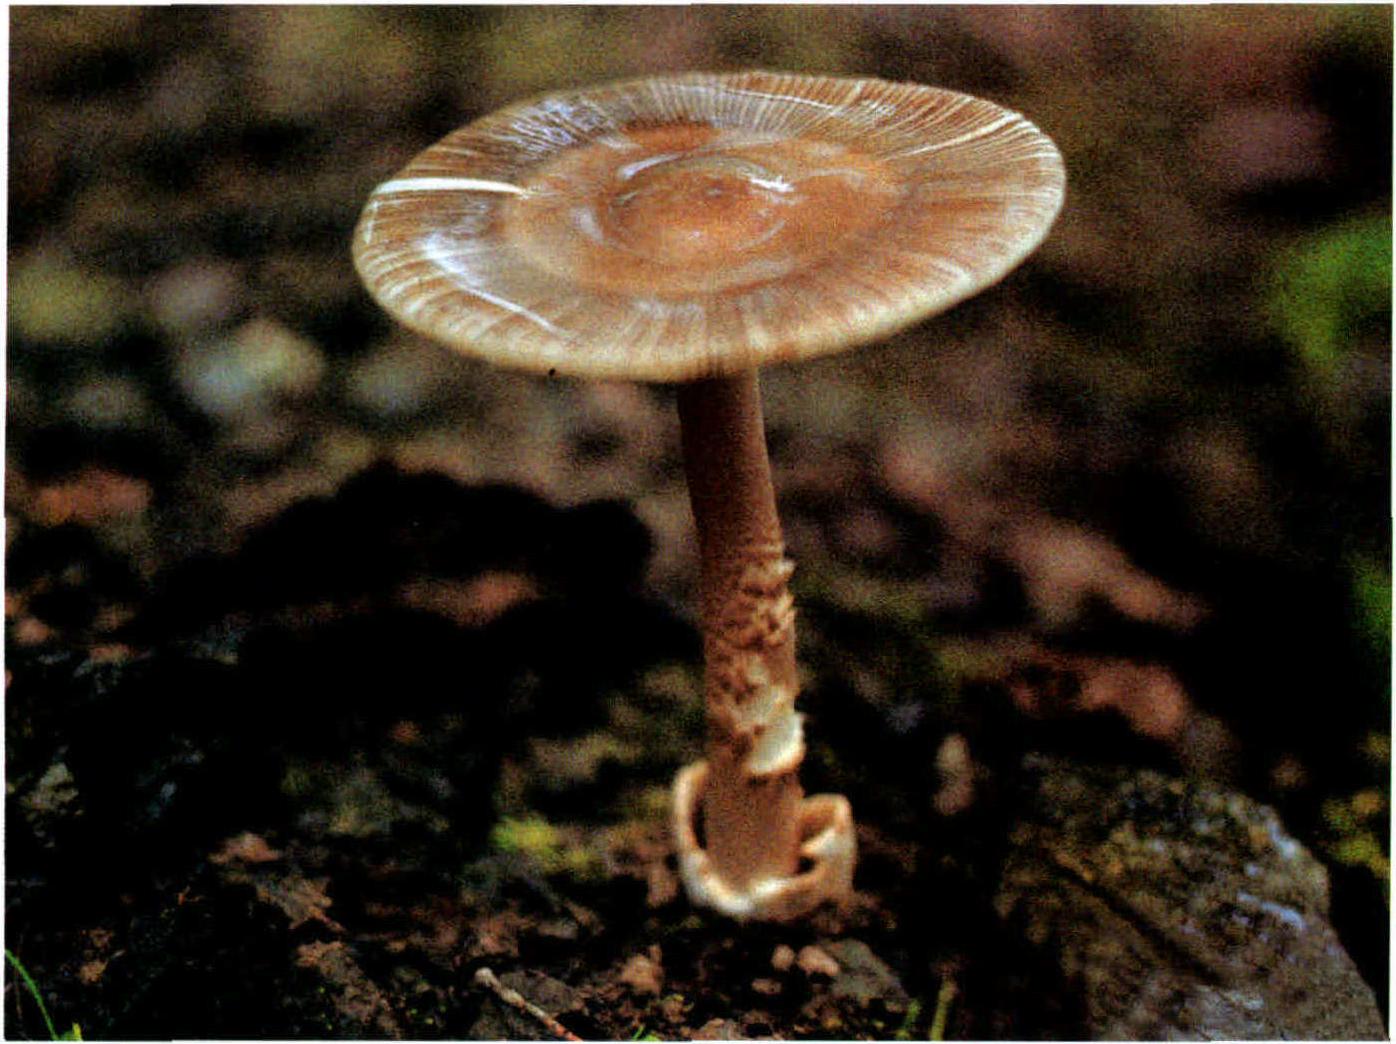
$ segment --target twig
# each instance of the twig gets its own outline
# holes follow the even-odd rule
[[[488,989],[506,1004],[538,1021],[551,1033],[559,1039],[576,1042],[583,1040],[571,1032],[556,1019],[528,1000],[515,990],[504,985],[489,968],[483,966],[476,971],[474,978],[475,983]]]
[[[958,993],[958,989],[954,979],[947,975],[941,981],[936,1002],[936,1007],[928,1037],[933,1042],[944,1041],[949,1015],[950,1008]]]

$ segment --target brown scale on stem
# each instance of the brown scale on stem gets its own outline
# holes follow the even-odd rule
[[[791,679],[774,679],[767,662],[784,646],[793,650],[795,613],[793,598],[786,587],[795,567],[779,543],[768,543],[736,549],[713,570],[717,575],[704,608],[710,716],[715,731],[725,736],[739,756],[743,758],[792,713],[795,693]],[[754,774],[773,770],[749,764]]]

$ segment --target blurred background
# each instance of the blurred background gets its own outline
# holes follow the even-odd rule
[[[983,759],[1004,730],[1039,729],[1100,758],[1129,757],[1228,782],[1269,803],[1335,870],[1335,918],[1385,924],[1390,743],[1391,9],[1384,6],[857,7],[94,7],[10,9],[6,643],[14,674],[29,654],[60,649],[115,663],[160,644],[228,575],[189,569],[233,560],[293,506],[334,495],[367,471],[387,483],[427,475],[520,488],[565,512],[601,502],[628,511],[596,539],[638,542],[638,587],[688,620],[694,563],[669,389],[516,377],[452,355],[390,324],[357,283],[346,244],[368,191],[444,133],[507,102],[552,89],[665,71],[758,67],[912,80],[976,93],[1026,114],[1060,144],[1070,177],[1067,206],[1044,247],[1001,285],[879,348],[763,374],[770,442],[799,588],[815,730],[886,728],[944,754],[946,736]],[[395,581],[393,603],[473,627],[538,589],[496,576],[488,586]],[[40,777],[51,759],[41,736],[11,712],[11,767]],[[352,527],[322,535],[337,556],[322,573],[353,572],[379,552],[351,541]],[[829,756],[822,771],[879,816],[874,782]],[[1350,945],[1369,971],[1385,961],[1382,932]],[[859,709],[840,712],[819,692],[847,693]],[[696,708],[681,742],[696,747]],[[942,787],[940,813],[960,799]]]

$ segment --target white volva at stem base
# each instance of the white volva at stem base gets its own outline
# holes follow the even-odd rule
[[[709,773],[708,762],[700,761],[685,767],[677,774],[673,787],[672,831],[679,859],[680,875],[691,901],[739,920],[781,921],[800,917],[826,901],[840,901],[851,894],[856,855],[854,827],[850,804],[842,795],[822,794],[803,798],[798,809],[799,858],[811,864],[804,872],[753,878],[741,886],[724,879],[697,837],[695,827]]]

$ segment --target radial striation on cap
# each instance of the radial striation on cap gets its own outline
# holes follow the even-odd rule
[[[877,339],[955,304],[1005,275],[1042,240],[1062,204],[1065,179],[1060,153],[1027,119],[990,102],[943,89],[882,81],[752,72],[655,78],[561,93],[508,107],[450,134],[373,191],[354,235],[354,262],[375,299],[404,324],[449,346],[506,367],[581,377],[683,382],[839,351]]]

